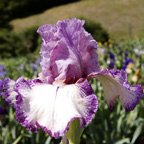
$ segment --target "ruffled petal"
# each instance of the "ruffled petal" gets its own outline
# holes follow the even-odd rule
[[[17,93],[14,89],[15,83],[15,81],[8,78],[7,78],[2,81],[1,82],[0,90],[0,94],[5,100],[7,102],[10,104],[13,104],[11,105],[15,106]]]
[[[116,100],[118,96],[120,100],[126,111],[128,111],[133,110],[140,100],[144,95],[143,94],[143,90],[141,86],[140,85],[130,86],[127,80],[127,76],[125,72],[126,71],[120,70],[109,70],[105,69],[107,70],[102,70],[101,72],[97,73],[93,73],[89,75],[90,78],[93,77],[97,78],[101,82],[104,89],[104,97],[107,102],[110,109],[112,109],[116,101]]]
[[[82,127],[88,124],[93,118],[98,106],[98,102],[96,97],[90,85],[87,80],[83,81],[81,80],[76,83],[77,84],[65,85],[61,85],[57,84],[53,85],[43,83],[36,81],[30,81],[22,79],[19,79],[16,83],[15,87],[17,91],[18,95],[16,107],[16,112],[17,120],[24,126],[30,130],[34,130],[35,132],[38,128],[42,128],[42,130],[46,132],[51,136],[57,138],[64,135],[68,129],[69,127],[70,122],[74,120],[75,119],[79,119]]]
[[[85,31],[83,27],[84,23],[85,22],[77,19],[69,19],[62,21],[58,21],[56,25],[45,25],[41,26],[38,30],[38,32],[41,36],[43,40],[41,51],[41,55],[42,59],[41,63],[42,69],[42,78],[47,81],[45,82],[51,83],[56,80],[61,80],[65,82],[65,83],[69,83],[76,82],[79,78],[84,77],[86,77],[89,73],[100,70],[99,69],[99,65],[98,64],[96,50],[97,44],[90,34]]]
[[[94,72],[99,71],[100,69],[98,62],[98,57],[96,52],[97,46],[98,48],[97,43],[93,38],[90,33],[87,32],[83,27],[85,22],[82,20],[80,20],[75,18],[73,19],[68,19],[63,21],[59,21],[57,24],[60,29],[61,29],[62,35],[64,35],[64,39],[68,38],[69,44],[70,42],[72,46],[73,44],[73,49],[75,49],[75,52],[79,53],[80,58],[82,59],[83,71],[83,75],[86,76],[91,73]]]

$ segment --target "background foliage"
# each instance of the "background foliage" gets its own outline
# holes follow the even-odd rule
[[[0,46],[0,50],[1,54],[0,53],[0,58],[9,57],[15,57],[23,55],[28,55],[26,54],[31,53],[35,51],[38,45],[38,38],[39,38],[37,33],[36,32],[36,28],[34,27],[29,29],[28,29],[20,33],[16,33],[12,31],[10,31],[6,29],[2,29],[0,32],[0,42],[1,42]]]
[[[84,27],[86,30],[87,31],[92,34],[92,35],[97,41],[102,43],[107,42],[108,42],[109,38],[109,36],[108,32],[104,29],[100,23],[96,23],[95,21],[90,20],[83,17],[81,19],[85,20],[85,24]]]
[[[139,144],[143,143],[144,135],[144,117],[143,108],[144,103],[143,101],[131,112],[125,112],[124,108],[123,108],[118,100],[115,107],[113,111],[109,110],[103,98],[103,91],[100,83],[95,80],[91,81],[93,89],[98,97],[99,101],[99,108],[93,121],[85,130],[82,136],[81,144],[127,144]],[[143,67],[140,63],[144,61],[144,55],[139,54],[139,58],[136,53],[133,53],[133,50],[137,48],[140,52],[144,46],[144,41],[135,40],[135,41],[124,42],[118,43],[110,43],[112,44],[107,43],[103,44],[99,43],[99,47],[97,51],[99,55],[99,60],[103,68],[108,66],[111,59],[109,53],[111,52],[115,57],[115,63],[114,67],[121,69],[125,63],[124,59],[125,55],[133,59],[133,62],[127,65],[126,70],[130,74],[128,74],[130,82],[134,84],[137,83],[144,83],[144,74]],[[14,110],[9,106],[6,107],[7,104],[1,101],[1,105],[5,108],[7,113],[5,115],[1,115],[0,128],[0,141],[4,144],[15,144],[19,143],[23,144],[28,143],[34,144],[33,143],[53,144],[57,144],[61,140],[55,140],[49,137],[41,131],[36,134],[30,132],[26,130],[16,122]],[[36,77],[40,71],[39,61],[40,62],[39,56],[35,52],[35,56],[31,54],[27,55],[27,57],[22,57],[16,58],[6,59],[1,62],[0,63],[5,66],[5,70],[6,74],[5,77],[7,76],[13,79],[16,79],[22,75],[28,78]],[[128,54],[126,53],[129,48]],[[133,79],[134,76],[137,79]],[[136,71],[139,70],[139,73]],[[121,55],[118,54],[121,53]]]
[[[21,1],[17,0],[0,0],[0,72],[0,80],[3,80],[6,76],[16,80],[18,77],[23,76],[26,78],[35,78],[41,70],[40,67],[40,60],[38,52],[40,48],[41,39],[36,32],[39,23],[32,20],[32,26],[26,29],[15,32],[9,22],[9,21],[16,18],[20,18],[36,14],[52,7],[53,7],[71,2],[76,2],[73,4],[68,4],[68,8],[64,6],[60,7],[56,7],[54,15],[51,15],[52,18],[58,16],[62,13],[69,14],[69,17],[73,16],[76,12],[78,17],[86,20],[85,29],[92,34],[94,38],[98,41],[98,46],[97,52],[99,56],[99,61],[102,67],[124,69],[128,74],[128,78],[131,84],[141,83],[144,87],[144,38],[131,39],[131,31],[128,30],[130,40],[119,41],[121,40],[113,41],[111,37],[110,29],[106,29],[107,24],[112,25],[113,37],[115,34],[115,25],[113,25],[116,21],[111,20],[115,17],[115,12],[122,11],[124,15],[123,20],[124,18],[129,22],[129,18],[125,18],[126,14],[125,10],[129,10],[131,15],[135,7],[141,10],[141,16],[143,12],[141,8],[142,3],[131,0],[131,4],[120,1],[109,1],[107,4],[106,1],[86,0],[43,0],[43,2],[39,0],[25,0]],[[143,99],[140,103],[132,112],[126,113],[118,100],[113,112],[109,110],[103,97],[103,91],[100,83],[95,80],[91,81],[91,82],[99,101],[99,108],[94,120],[89,126],[85,128],[80,144],[144,144],[144,112],[143,114],[144,104]],[[60,143],[60,139],[56,140],[50,137],[41,131],[36,134],[28,131],[17,123],[15,119],[15,112],[11,107],[0,98],[0,110],[2,107],[4,111],[0,111],[0,144],[56,144]],[[22,24],[26,26],[30,20],[26,21],[20,20]],[[101,12],[109,14],[105,17],[101,16]],[[83,17],[80,12],[84,13],[88,17]],[[100,18],[96,17],[97,11],[101,17]],[[98,11],[94,10],[94,6],[97,6]],[[104,24],[95,21],[98,19]],[[119,16],[118,21],[122,23]],[[68,10],[72,10],[71,15]],[[92,11],[96,12],[92,15],[91,15]],[[130,26],[135,24],[130,22]],[[122,29],[126,29],[125,28],[122,24]],[[135,13],[136,17],[140,16]],[[105,3],[108,8],[106,10]],[[98,5],[101,5],[100,10]],[[111,14],[109,10],[112,10]],[[118,16],[121,13],[117,13]],[[34,18],[38,20],[38,17]],[[19,26],[19,23],[15,28]],[[136,22],[137,24],[140,20]]]

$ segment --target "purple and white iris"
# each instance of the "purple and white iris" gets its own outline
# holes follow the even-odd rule
[[[104,89],[104,97],[107,102],[109,107],[112,108],[117,98],[118,98],[127,111],[134,109],[134,108],[142,97],[143,95],[143,91],[140,85],[134,86],[130,86],[127,80],[126,74],[124,71],[108,69],[102,70],[99,65],[98,61],[98,57],[96,52],[97,48],[97,43],[89,33],[83,28],[84,22],[78,19],[68,19],[63,21],[59,21],[54,25],[44,25],[39,28],[38,32],[41,36],[43,41],[40,53],[41,55],[41,65],[42,71],[38,78],[32,80],[28,80],[21,78],[15,81],[7,79],[3,82],[3,96],[5,100],[9,102],[13,105],[16,110],[16,115],[17,119],[22,125],[30,130],[36,131],[40,128],[45,132],[55,138],[65,135],[69,128],[70,123],[75,119],[79,119],[81,127],[88,125],[92,120],[98,108],[98,101],[96,96],[88,80],[92,78],[96,78],[101,82]]]

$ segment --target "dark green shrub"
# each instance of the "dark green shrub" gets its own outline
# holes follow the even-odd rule
[[[36,28],[32,28],[30,29],[29,29],[23,32],[19,33],[15,33],[11,31],[5,30],[1,30],[0,33],[0,58],[9,57],[14,57],[22,55],[25,55],[29,53],[34,52],[37,47],[38,43],[38,34],[36,32]]]
[[[80,18],[85,20],[85,25],[84,26],[87,31],[92,34],[93,37],[99,42],[103,43],[108,41],[109,40],[109,36],[108,32],[104,29],[100,23],[97,23],[94,21],[83,18]]]
[[[0,27],[5,27],[11,19],[17,18],[24,17],[34,14],[39,13],[49,8],[60,5],[76,1],[79,1],[77,0],[41,0],[43,1],[39,0],[21,0],[23,1],[17,0],[0,0],[0,19],[1,17],[0,23]]]

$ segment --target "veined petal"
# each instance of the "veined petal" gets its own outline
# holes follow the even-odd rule
[[[1,90],[0,94],[5,100],[6,101],[10,104],[12,104],[14,106],[16,102],[16,98],[17,94],[14,89],[15,83],[15,81],[8,78],[7,78],[3,80],[1,84]]]
[[[127,111],[133,110],[143,96],[143,90],[141,86],[140,85],[130,86],[127,80],[127,76],[125,72],[126,71],[114,70],[109,70],[105,69],[107,70],[102,70],[101,72],[97,73],[93,73],[89,75],[89,77],[93,77],[97,78],[101,82],[104,89],[104,97],[107,102],[110,109],[112,109],[115,103],[117,97],[119,97],[119,98],[122,103],[122,104],[126,110]]]
[[[65,83],[69,83],[76,82],[79,78],[84,77],[85,77],[90,73],[95,72],[99,70],[99,68],[96,51],[97,46],[97,42],[93,39],[91,35],[85,31],[83,27],[84,23],[85,22],[77,19],[68,19],[63,21],[58,21],[57,24],[53,25],[45,25],[41,26],[38,30],[38,32],[41,36],[43,41],[41,51],[41,55],[42,59],[41,63],[42,69],[42,77],[46,82],[51,83],[56,80],[61,80],[65,82]]]
[[[70,122],[74,120],[75,119],[79,119],[82,127],[88,124],[92,120],[97,109],[98,104],[96,96],[95,96],[91,87],[87,80],[83,81],[81,80],[76,83],[77,84],[65,85],[52,85],[39,82],[28,81],[23,79],[20,79],[16,84],[16,89],[19,95],[19,100],[16,105],[16,110],[17,120],[24,126],[30,130],[34,130],[35,132],[38,128],[42,128],[42,130],[46,132],[53,137],[57,138],[64,135],[68,129],[69,127]]]
[[[72,46],[73,44],[73,50],[74,48],[75,52],[79,53],[79,55],[82,61],[83,69],[83,75],[86,76],[91,73],[94,72],[99,71],[100,69],[98,62],[98,57],[96,52],[97,48],[97,43],[93,38],[90,33],[87,32],[83,27],[85,22],[82,20],[80,20],[75,18],[73,19],[68,19],[63,21],[59,21],[57,24],[59,26],[62,33],[62,34],[66,36],[63,38],[67,39],[68,37],[69,44],[70,42]]]

